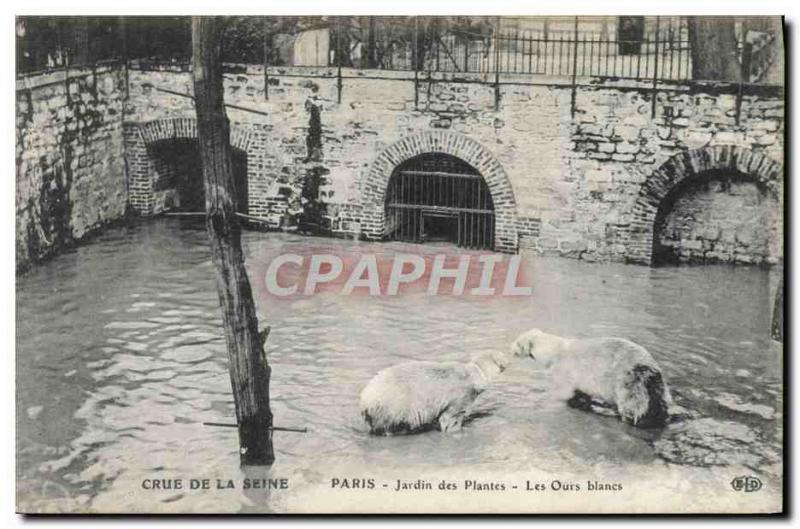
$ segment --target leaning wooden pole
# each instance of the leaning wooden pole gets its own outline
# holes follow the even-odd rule
[[[250,284],[246,273],[240,239],[241,229],[235,213],[235,197],[230,146],[230,128],[224,107],[223,79],[221,61],[221,39],[225,21],[219,17],[193,17],[192,24],[194,89],[199,149],[205,189],[206,221],[214,265],[228,351],[230,375],[235,403],[240,447],[240,460],[242,465],[268,465],[274,461],[272,441],[272,415],[270,410],[269,393],[270,370],[264,350],[265,333],[259,333],[256,313]]]

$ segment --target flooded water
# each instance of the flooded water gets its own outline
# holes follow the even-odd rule
[[[273,326],[267,349],[273,372],[271,391],[275,425],[309,427],[309,433],[275,433],[276,465],[239,470],[236,429],[204,426],[203,421],[232,422],[234,415],[217,295],[204,230],[177,220],[158,220],[110,230],[91,243],[36,268],[17,279],[17,465],[18,507],[26,511],[181,512],[366,511],[485,510],[489,501],[515,511],[609,510],[633,497],[653,496],[649,510],[671,509],[720,510],[715,498],[728,497],[732,508],[779,508],[781,487],[782,357],[780,347],[768,339],[776,272],[723,266],[655,268],[524,257],[525,272],[533,284],[532,297],[483,299],[419,295],[373,298],[329,294],[283,300],[256,297],[260,321]],[[458,433],[389,437],[369,437],[358,413],[359,392],[377,371],[404,360],[468,360],[476,353],[508,348],[517,334],[532,327],[567,336],[622,336],[646,346],[661,365],[686,418],[660,434],[642,432],[613,419],[569,409],[548,392],[548,375],[527,359],[512,365],[476,403],[476,418]],[[327,248],[332,252],[431,251],[402,243],[377,244],[250,232],[243,237],[251,274],[287,248]],[[440,496],[415,492],[389,493],[399,479],[503,482],[506,494],[461,492]],[[611,498],[552,491],[551,481],[583,483],[592,479],[623,484],[624,492]],[[212,490],[146,490],[144,479],[210,479]],[[331,490],[332,478],[374,478],[376,489],[365,492]],[[287,490],[242,490],[243,478],[287,478]],[[761,492],[745,495],[732,490],[731,479],[753,474],[764,483]],[[547,493],[526,493],[528,483],[547,483]]]

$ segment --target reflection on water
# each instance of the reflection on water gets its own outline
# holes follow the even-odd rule
[[[272,394],[276,425],[309,427],[309,434],[275,433],[276,463],[271,469],[239,470],[235,430],[202,426],[203,421],[232,422],[233,410],[219,310],[205,232],[185,222],[158,220],[109,231],[93,243],[55,259],[17,279],[17,456],[18,506],[24,510],[170,511],[266,511],[311,508],[304,486],[324,488],[336,474],[394,479],[399,475],[471,473],[479,477],[510,474],[643,476],[660,473],[700,493],[718,494],[739,469],[760,476],[775,495],[781,484],[782,363],[780,349],[768,339],[770,298],[777,274],[757,269],[719,266],[651,269],[636,266],[592,264],[527,256],[523,263],[534,288],[533,297],[481,299],[414,295],[395,298],[345,297],[331,294],[289,300],[257,299],[260,320],[273,326],[267,349],[273,369]],[[566,336],[622,335],[646,346],[663,367],[678,402],[701,423],[676,425],[659,440],[612,419],[571,410],[549,396],[547,377],[528,361],[515,364],[477,401],[478,418],[459,433],[383,438],[368,437],[358,414],[358,394],[377,370],[410,359],[467,360],[476,353],[507,348],[517,334],[534,326]],[[251,274],[287,247],[381,252],[430,250],[400,243],[376,244],[249,232],[244,238]],[[290,491],[215,490],[207,495],[185,490],[143,491],[143,478],[220,478],[236,480],[269,476],[290,478]],[[705,454],[684,450],[681,439],[710,442]]]

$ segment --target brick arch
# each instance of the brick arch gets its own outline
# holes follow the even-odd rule
[[[139,130],[142,138],[145,144],[149,145],[158,141],[173,139],[197,139],[197,127],[195,118],[167,118],[139,124]],[[238,125],[237,123],[231,123],[230,140],[230,145],[235,148],[246,152],[250,142],[250,130]]]
[[[363,186],[363,201],[369,211],[366,215],[373,217],[371,223],[372,231],[369,235],[373,238],[382,238],[385,219],[384,203],[386,191],[394,169],[403,162],[421,154],[430,153],[442,153],[456,157],[471,165],[482,175],[491,193],[495,211],[495,247],[496,251],[516,252],[518,247],[516,224],[516,202],[511,184],[503,168],[491,152],[478,142],[464,135],[447,131],[430,131],[405,137],[384,149],[373,162]]]
[[[125,140],[125,151],[128,186],[128,198],[131,208],[141,214],[149,215],[163,211],[166,203],[162,195],[164,191],[155,189],[155,172],[154,161],[151,157],[151,148],[156,142],[180,139],[197,139],[196,118],[177,117],[138,123],[128,122],[123,125],[123,132]],[[246,153],[249,160],[258,144],[257,133],[249,126],[231,122],[230,143],[232,147]],[[248,162],[248,181],[258,164]]]
[[[731,145],[722,145],[686,151],[675,154],[650,174],[640,190],[632,211],[627,252],[628,261],[643,264],[652,264],[654,229],[660,205],[670,192],[683,182],[707,178],[708,172],[716,170],[732,170],[744,175],[769,192],[777,194],[779,182],[783,173],[783,165],[772,159],[763,152]]]

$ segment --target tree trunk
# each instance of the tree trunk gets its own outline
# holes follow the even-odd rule
[[[377,68],[377,49],[375,16],[365,16],[360,18],[359,23],[361,30],[362,54],[361,61],[361,68],[366,69]]]
[[[72,40],[71,45],[72,55],[70,58],[70,64],[75,65],[86,65],[90,63],[89,42],[89,21],[87,17],[83,16],[79,17],[73,17],[71,20]]]
[[[230,143],[230,127],[224,108],[221,57],[221,38],[225,22],[220,17],[192,17],[193,74],[199,150],[205,189],[206,219],[216,277],[228,352],[230,374],[235,404],[239,436],[241,464],[246,465],[268,465],[274,461],[271,430],[272,416],[269,405],[269,387],[270,371],[264,351],[265,333],[260,336],[251,287],[245,270],[240,238],[241,229],[235,213],[235,195]]]
[[[739,61],[735,28],[735,20],[731,17],[707,16],[690,16],[688,20],[688,25],[692,64],[692,79],[697,80],[712,80],[738,82],[741,76],[741,70]]]

